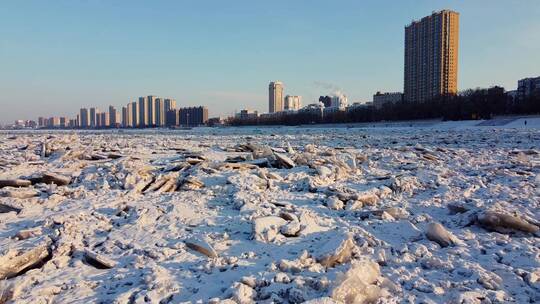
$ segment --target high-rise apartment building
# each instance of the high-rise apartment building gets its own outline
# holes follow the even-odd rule
[[[118,116],[117,111],[115,107],[111,105],[110,107],[109,105],[109,126],[112,127],[116,127],[118,123],[120,123],[117,119]]]
[[[138,126],[139,126],[140,110],[139,105],[137,102],[132,102],[128,104],[128,110],[131,114],[131,118],[130,122],[131,122],[130,126],[134,128],[135,128]]]
[[[138,126],[141,127],[147,127],[149,124],[148,102],[148,99],[145,97],[139,97],[138,105],[139,111],[139,121]]]
[[[522,101],[529,97],[534,95],[537,94],[540,96],[540,77],[531,77],[533,78],[528,78],[520,79],[518,82],[517,97],[519,101]]]
[[[166,113],[166,126],[171,127],[180,125],[179,124],[179,111],[176,109],[175,108],[168,110]]]
[[[102,112],[97,114],[97,118],[96,127],[103,128],[109,127],[110,126],[110,122],[108,113],[104,112]]]
[[[90,109],[90,117],[89,126],[92,127],[92,128],[98,126],[97,121],[99,113],[99,109],[93,107],[91,108]]]
[[[269,87],[269,113],[279,112],[284,110],[283,101],[284,103],[283,92],[283,83],[279,81],[274,81],[276,82],[270,82]]]
[[[196,126],[203,125],[207,122],[208,118],[208,109],[203,106],[197,107],[179,108],[179,124],[183,126]]]
[[[121,111],[122,115],[122,127],[126,128],[131,126],[131,118],[129,114],[128,107],[129,106],[123,106]]]
[[[168,112],[169,110],[176,109],[176,101],[175,99],[167,98],[165,100],[165,112]]]
[[[165,101],[163,98],[156,98],[156,125],[161,127],[166,125],[165,124],[166,118]]]
[[[157,97],[155,96],[149,95],[151,96],[147,96],[148,116],[148,124],[145,126],[155,126],[157,125],[157,121],[156,120],[157,114],[156,101]]]
[[[442,10],[412,23],[405,27],[405,62],[404,85],[404,100],[412,102],[424,102],[442,95],[451,95],[457,93],[458,53],[459,23],[459,13],[448,10]]]
[[[80,111],[79,115],[79,119],[80,127],[83,128],[89,128],[90,126],[90,117],[89,112],[87,108],[81,108]]]
[[[47,119],[43,117],[39,117],[38,120],[38,127],[45,127],[46,125],[46,121]]]
[[[302,97],[300,96],[296,96],[288,95],[285,97],[284,106],[284,110],[299,110],[301,107],[301,103]]]

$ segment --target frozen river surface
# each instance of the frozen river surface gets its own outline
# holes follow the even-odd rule
[[[448,124],[437,128],[246,128],[91,132],[45,131],[0,133],[0,303],[172,303],[189,302],[212,303],[352,303],[540,303],[540,129],[482,128]]]

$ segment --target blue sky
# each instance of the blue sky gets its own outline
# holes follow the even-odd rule
[[[376,91],[403,91],[403,45],[405,25],[436,10],[447,8],[460,12],[459,89],[481,86],[501,85],[514,90],[520,77],[540,76],[540,0],[414,1],[410,0],[348,1],[291,0],[255,1],[24,1],[0,0],[0,123],[12,122],[15,118],[28,119],[43,116],[61,115],[74,116],[81,106],[97,106],[103,109],[112,104],[119,107],[139,96],[151,94],[176,98],[179,105],[207,105],[211,115],[226,115],[242,108],[267,110],[267,86],[269,81],[280,80],[286,84],[286,94],[304,95],[304,105],[337,88],[341,88],[352,102],[369,100]]]

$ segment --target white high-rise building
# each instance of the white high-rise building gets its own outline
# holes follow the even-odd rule
[[[279,81],[273,81],[275,82],[270,82],[269,87],[269,113],[280,112],[284,110],[283,100],[284,102],[283,93],[283,83]]]
[[[334,108],[345,109],[348,105],[348,100],[347,96],[340,93],[333,96],[331,96],[331,107]]]
[[[128,127],[132,124],[130,123],[131,119],[130,114],[128,110],[129,103],[128,106],[123,106],[121,111],[122,115],[121,123],[123,128]]]
[[[166,125],[165,124],[166,113],[165,106],[165,100],[162,98],[156,98],[156,125],[161,127]]]
[[[148,125],[146,126],[154,126],[158,125],[157,120],[157,110],[156,103],[157,97],[152,95],[147,96],[148,116]]]
[[[301,103],[302,97],[300,96],[287,95],[285,98],[284,105],[284,110],[299,110],[301,107],[302,101]]]
[[[79,126],[82,128],[86,128],[90,127],[90,117],[89,112],[87,108],[82,108],[80,109],[79,120]],[[45,126],[45,123],[41,123],[41,119],[40,121],[40,126]]]
[[[98,116],[100,112],[99,109],[93,107],[91,108],[90,109],[90,117],[89,126],[93,128],[94,127],[98,126],[97,122]]]
[[[141,127],[145,127],[149,126],[149,122],[148,99],[145,97],[139,97],[138,105],[139,111],[139,122],[138,126]]]

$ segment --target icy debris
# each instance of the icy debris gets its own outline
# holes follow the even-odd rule
[[[40,191],[36,190],[37,189],[15,188],[4,188],[0,190],[0,197],[5,197],[23,199],[27,199],[38,196],[40,195]]]
[[[242,277],[241,282],[242,283],[252,288],[255,288],[257,285],[257,281],[255,277],[253,276],[245,276],[247,277]]]
[[[32,183],[23,188],[11,183],[1,189],[2,195],[14,193],[20,198],[0,197],[0,252],[48,237],[52,240],[49,257],[12,278],[0,281],[0,297],[13,303],[46,302],[126,302],[179,303],[188,302],[233,303],[237,301],[265,303],[293,303],[307,301],[318,303],[344,303],[327,298],[338,285],[337,273],[368,257],[388,278],[380,276],[361,292],[361,301],[380,290],[376,303],[400,302],[456,303],[534,303],[540,301],[537,257],[538,233],[517,237],[496,233],[483,233],[471,224],[494,230],[482,217],[487,208],[522,220],[514,229],[495,227],[510,232],[537,229],[539,214],[536,205],[540,192],[539,153],[525,153],[540,141],[535,131],[496,129],[440,130],[409,128],[363,130],[359,128],[299,128],[200,129],[181,133],[164,130],[139,130],[82,132],[75,136],[65,132],[35,132],[19,131],[0,134],[0,180],[27,179]],[[468,247],[454,246],[440,250],[438,244],[426,239],[428,223],[440,223],[466,243]],[[194,236],[203,236],[220,255],[209,259],[182,242]],[[118,262],[115,267],[105,270],[95,270],[84,256],[85,250]],[[40,172],[53,172],[74,178],[67,187],[41,183]],[[321,206],[336,197],[347,211],[337,211]],[[443,244],[452,243],[452,238],[441,232],[436,240]],[[258,217],[274,219],[255,228]],[[27,189],[33,192],[28,198],[21,198]],[[35,248],[30,245],[22,254]]]
[[[502,278],[496,274],[492,272],[485,271],[481,271],[479,274],[479,278],[477,280],[479,284],[480,284],[485,288],[491,290],[498,290],[500,289],[503,282]]]
[[[70,184],[71,181],[71,177],[65,176],[58,174],[50,172],[48,173],[44,173],[41,178],[41,182],[48,184],[55,184],[59,186],[64,186]]]
[[[447,247],[451,245],[455,245],[462,244],[462,241],[460,240],[439,223],[433,222],[428,224],[426,231],[426,236],[428,239],[437,243],[442,247]]]
[[[540,291],[540,269],[537,269],[532,272],[527,273],[525,277],[526,282],[533,288],[534,288],[539,291]]]
[[[184,190],[194,190],[199,189],[205,186],[203,182],[198,179],[194,177],[190,176],[180,182],[181,184],[181,189]]]
[[[7,279],[17,276],[23,271],[30,268],[38,266],[47,259],[50,255],[52,240],[48,237],[39,237],[41,238],[22,241],[14,243],[6,249],[3,249],[0,253],[0,280]]]
[[[306,300],[306,294],[301,289],[295,288],[294,287],[287,290],[287,298],[290,303],[304,303]]]
[[[19,213],[22,209],[9,205],[1,203],[0,204],[0,213],[7,213],[12,212]]]
[[[486,211],[478,214],[478,221],[479,225],[485,228],[499,232],[504,233],[508,233],[512,231],[520,231],[530,233],[534,233],[539,231],[540,227],[529,223],[521,218],[509,214],[501,213],[493,211]]]
[[[333,210],[341,210],[344,208],[344,204],[339,198],[335,197],[330,197],[326,202],[327,207]]]
[[[340,302],[338,302],[328,297],[321,297],[323,298],[319,298],[310,300],[304,302],[304,304],[343,304]]]
[[[301,229],[301,225],[299,222],[295,221],[296,222],[291,222],[283,226],[281,226],[280,230],[281,234],[282,234],[287,237],[295,237],[299,235]]]
[[[293,213],[284,211],[279,214],[280,217],[288,221],[293,221],[298,222],[299,220],[297,215]]]
[[[19,240],[24,240],[42,235],[42,227],[34,227],[36,228],[24,229],[20,230],[16,233],[15,237]]]
[[[7,187],[28,187],[32,184],[30,180],[18,179],[11,179],[7,180],[0,180],[0,188]]]
[[[406,219],[409,217],[409,213],[403,208],[393,207],[389,207],[383,209],[367,211],[362,211],[357,213],[362,220],[366,219],[370,217],[373,217],[381,219],[390,220],[395,220]]]
[[[255,290],[249,286],[242,283],[236,282],[229,289],[227,293],[226,297],[232,300],[238,304],[248,304],[255,303],[254,300],[257,294]]]
[[[281,167],[289,169],[295,167],[295,164],[293,160],[286,155],[281,153],[276,153],[278,152],[274,153],[274,154],[276,158],[278,165]]]
[[[85,250],[84,255],[84,256],[88,263],[95,266],[96,267],[102,269],[108,269],[113,268],[118,264],[114,261],[103,255],[99,254],[96,253],[89,250]]]
[[[463,203],[454,202],[448,204],[447,207],[449,210],[451,215],[465,213],[470,210],[470,207]]]
[[[280,217],[276,216],[267,216],[263,217],[257,218],[253,220],[253,239],[263,242],[273,242],[279,240],[279,232],[281,227],[288,223],[287,221]]]
[[[218,254],[210,244],[204,240],[200,238],[192,238],[184,241],[187,247],[204,255],[210,258],[214,258],[218,257]]]
[[[318,166],[317,168],[317,172],[319,175],[320,176],[324,178],[330,177],[333,173],[331,169],[325,166]]]
[[[380,277],[380,269],[377,263],[370,261],[360,261],[352,264],[351,268],[345,273],[338,276],[334,287],[331,293],[331,298],[345,304],[353,304],[374,303],[378,299],[387,295],[389,293],[377,285],[377,282]]]
[[[359,194],[356,200],[360,202],[364,205],[373,206],[371,205],[376,205],[379,201],[380,200],[378,196],[376,194],[372,193],[362,193],[364,194]]]
[[[259,168],[258,166],[253,164],[247,163],[223,163],[218,166],[218,169],[222,170],[226,169],[239,170],[251,170]]]
[[[352,259],[353,252],[356,247],[351,235],[341,234],[332,237],[320,250],[316,261],[325,267],[332,267],[338,264],[346,263]]]
[[[412,176],[403,176],[399,177],[395,177],[391,179],[391,183],[390,188],[396,192],[401,193],[405,193],[409,195],[412,195],[415,189],[417,189],[421,187],[421,185],[416,177]]]

